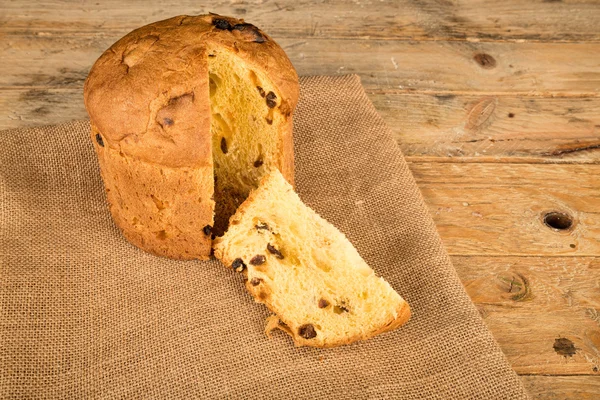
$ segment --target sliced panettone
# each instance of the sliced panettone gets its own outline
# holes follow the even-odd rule
[[[280,169],[289,182],[293,182],[292,114],[298,99],[298,82],[296,72],[284,52],[269,36],[253,25],[237,19],[212,14],[197,16],[181,16],[153,23],[135,30],[112,45],[94,64],[85,83],[84,98],[92,126],[91,137],[96,150],[112,216],[126,238],[139,247],[155,254],[179,259],[208,258],[211,250],[211,235],[223,233],[230,216],[270,169]]]
[[[247,278],[246,287],[258,303],[263,303],[276,315],[267,323],[267,331],[277,327],[290,334],[297,346],[331,347],[366,339],[383,332],[391,330],[405,323],[410,318],[410,310],[406,301],[382,278],[377,276],[361,257],[346,237],[302,202],[291,186],[278,171],[274,171],[263,179],[258,189],[253,191],[231,219],[228,230],[224,236],[216,240],[214,246],[215,256],[227,266],[245,274]]]

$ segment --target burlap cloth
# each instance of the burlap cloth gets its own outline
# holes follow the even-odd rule
[[[467,296],[446,253],[413,178],[395,141],[365,94],[357,76],[302,78],[301,100],[296,113],[295,140],[297,190],[304,201],[346,234],[369,264],[411,304],[413,316],[406,326],[365,342],[334,349],[295,348],[287,334],[275,333],[271,341],[263,334],[267,309],[253,301],[243,288],[242,277],[216,262],[178,262],[149,255],[127,243],[110,220],[87,120],[54,126],[0,132],[0,307],[0,389],[2,398],[268,398],[399,399],[526,398],[525,391]]]

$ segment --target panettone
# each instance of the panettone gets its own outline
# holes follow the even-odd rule
[[[113,219],[128,240],[143,249],[158,255],[181,259],[207,259],[211,250],[211,236],[225,232],[229,218],[267,171],[279,169],[288,182],[293,183],[292,115],[298,99],[298,81],[296,72],[282,49],[267,35],[255,26],[233,18],[211,14],[199,16],[181,16],[147,25],[128,34],[109,48],[95,63],[85,83],[84,100],[92,125],[91,137],[95,145]]]
[[[411,318],[409,304],[382,278],[377,276],[343,234],[305,205],[277,170],[264,177],[259,187],[251,193],[232,218],[227,234],[215,240],[215,256],[227,266],[245,275],[247,288],[257,302],[264,303],[275,315],[268,319],[267,333],[276,328],[288,332],[297,346],[332,347],[366,339],[398,327]]]

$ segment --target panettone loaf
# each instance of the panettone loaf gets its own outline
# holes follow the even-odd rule
[[[131,32],[108,49],[95,63],[85,83],[84,100],[92,125],[91,137],[95,145],[113,219],[128,240],[143,249],[159,255],[182,259],[209,258],[212,234],[221,234],[225,229],[229,218],[267,171],[278,168],[293,185],[292,114],[298,99],[298,82],[296,72],[282,49],[267,35],[256,27],[241,20],[212,14],[200,16],[180,16],[148,25]]]
[[[225,235],[216,239],[214,244],[215,254],[223,263],[246,276],[246,287],[258,303],[263,303],[276,315],[268,319],[267,332],[277,327],[290,334],[297,346],[331,347],[369,338],[380,333],[391,330],[405,323],[410,317],[409,306],[384,279],[375,274],[344,235],[304,204],[278,171],[274,171],[265,177],[258,188],[253,191],[231,219],[229,228]]]

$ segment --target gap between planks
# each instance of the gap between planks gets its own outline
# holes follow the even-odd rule
[[[536,98],[563,98],[567,99],[576,98],[600,98],[600,92],[579,92],[575,93],[563,92],[533,92],[535,91],[511,92],[477,91],[477,90],[470,91],[458,90],[433,90],[389,89],[379,90],[368,83],[364,88],[368,95],[415,95],[438,96],[470,96],[493,97],[513,97]],[[0,91],[21,90],[31,89],[42,90],[50,89],[55,90],[72,90],[78,88],[83,89],[83,79],[81,85],[64,87],[48,85],[0,85]],[[350,74],[362,75],[358,71]],[[309,73],[302,76],[314,76]],[[335,75],[342,76],[347,74],[337,74]]]
[[[413,43],[416,42],[446,42],[469,43],[501,43],[524,44],[600,44],[600,33],[599,38],[591,39],[555,39],[549,40],[525,38],[509,38],[493,39],[474,37],[457,38],[440,36],[438,37],[387,37],[371,35],[355,36],[350,37],[333,35],[321,36],[311,36],[310,39],[326,39],[330,40],[354,42],[359,41],[389,41]],[[88,38],[93,37],[102,38],[108,36],[119,35],[124,36],[135,28],[130,29],[118,29],[108,30],[101,34],[94,30],[70,31],[66,33],[60,30],[55,33],[51,31],[46,32],[42,31],[34,31],[22,29],[8,29],[3,34],[15,37],[21,36],[26,37],[36,36],[41,37],[50,37],[54,36],[64,38]],[[284,32],[277,35],[276,41],[282,40],[306,40],[308,36],[295,34],[288,34]],[[0,26],[0,34],[6,29]]]
[[[381,89],[364,87],[368,94],[389,95],[418,95],[441,96],[478,96],[501,97],[515,97],[515,96],[528,98],[531,97],[556,98],[600,98],[600,93],[594,92],[568,93],[570,92],[545,92],[525,91],[521,92],[499,91],[486,91],[446,90],[435,90],[399,89]]]
[[[535,164],[578,165],[584,164],[595,165],[600,164],[600,159],[547,159],[536,157],[508,156],[493,157],[479,156],[459,157],[437,156],[417,156],[405,155],[404,158],[409,164],[432,163],[480,164],[500,164],[523,165]]]
[[[361,36],[347,37],[341,36],[329,35],[325,37],[332,40],[353,42],[360,41],[378,40],[383,41],[408,42],[439,42],[484,43],[548,43],[567,44],[600,43],[600,39],[586,40],[550,40],[518,39],[482,39],[475,37],[469,37],[462,39],[457,38],[437,37],[409,38],[383,37],[373,36]],[[39,35],[46,32],[35,32],[24,30],[9,31],[5,33],[12,36],[24,36]],[[298,36],[281,34],[277,36],[277,40],[281,39],[298,40],[306,39],[306,36]],[[88,32],[69,32],[68,36],[77,37],[88,37],[95,32],[92,31]],[[111,34],[119,34],[125,36],[131,30],[116,30],[108,33]],[[60,36],[65,38],[65,35]]]
[[[526,259],[531,258],[542,257],[550,259],[560,259],[562,258],[567,259],[574,258],[595,259],[600,256],[597,254],[581,254],[579,253],[575,255],[549,255],[545,254],[541,255],[537,254],[517,254],[495,253],[452,253],[447,251],[447,254],[452,257],[481,258],[479,257],[493,258],[497,258],[498,260],[505,259],[508,257],[513,257],[521,259]]]
[[[600,396],[600,379],[595,376],[548,375],[521,375],[521,379],[525,387],[533,399],[540,400],[574,399],[581,400],[597,400]]]
[[[583,377],[581,378],[590,377],[597,377],[598,379],[599,385],[600,383],[600,378],[598,378],[600,375],[593,373],[588,374],[566,373],[541,374],[531,373],[518,373],[519,376],[524,377]]]

